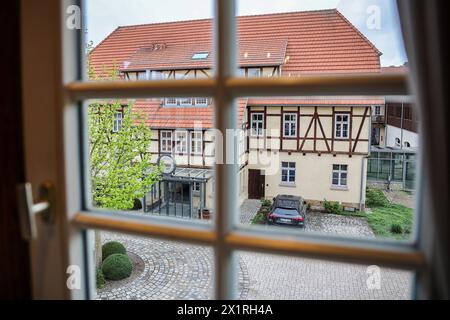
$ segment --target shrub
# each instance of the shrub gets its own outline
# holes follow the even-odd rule
[[[326,200],[324,200],[324,206],[325,212],[335,214],[341,214],[343,210],[342,206],[339,203],[335,202],[330,202]]]
[[[131,275],[133,267],[131,261],[127,255],[123,254],[112,254],[103,261],[101,269],[105,278],[109,280],[120,280],[128,277]]]
[[[270,200],[265,199],[261,199],[261,203],[262,207],[271,207],[272,204]]]
[[[401,225],[395,223],[391,225],[391,233],[396,234],[401,234],[403,233],[403,229]]]
[[[96,271],[96,287],[99,289],[103,287],[106,283],[103,273],[101,269],[102,268],[97,268]]]
[[[366,204],[367,206],[372,208],[379,207],[385,207],[389,205],[389,201],[386,197],[382,190],[377,189],[367,188],[366,191]]]
[[[102,261],[103,261],[108,257],[113,254],[126,254],[126,249],[121,243],[114,241],[113,241],[105,243],[102,247]]]

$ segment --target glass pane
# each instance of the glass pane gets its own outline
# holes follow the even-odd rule
[[[256,300],[407,300],[411,299],[413,279],[414,274],[410,272],[365,265],[358,265],[309,259],[244,252],[239,252],[239,271],[244,271],[245,283],[239,282],[240,288],[239,294],[241,299]]]
[[[213,280],[212,275],[214,266],[213,259],[213,250],[207,247],[160,240],[102,231],[90,231],[89,244],[96,267],[96,276],[97,294],[96,299],[101,300],[204,300],[213,298]]]
[[[391,107],[390,97],[378,98],[363,96],[306,97],[298,96],[281,98],[259,96],[246,98],[246,111],[251,112],[265,110],[267,136],[263,140],[248,136],[247,147],[241,171],[246,178],[241,178],[239,198],[241,207],[239,222],[263,230],[274,228],[278,231],[293,234],[304,232],[327,233],[331,230],[343,237],[377,239],[413,240],[416,218],[413,211],[416,196],[413,191],[415,184],[415,161],[401,156],[404,153],[389,144],[389,137],[402,128],[387,124],[379,128],[385,145],[371,146],[370,140],[371,128],[377,120],[368,115],[373,104],[382,105],[382,115]],[[298,220],[277,213],[282,209],[276,200],[291,196],[299,209],[304,199],[306,206],[298,213],[305,216],[303,228],[292,228],[298,225]],[[349,123],[347,133],[352,139],[342,140],[333,135],[333,125],[335,112],[347,113]],[[298,139],[288,139],[283,136],[285,111],[299,114]],[[404,130],[403,134],[418,140],[420,133]],[[400,97],[407,102],[411,97]]]
[[[84,106],[87,120],[86,160],[88,169],[85,179],[89,182],[86,199],[88,208],[121,211],[144,216],[155,215],[171,218],[200,220],[210,223],[215,210],[213,186],[214,182],[215,144],[214,115],[212,103],[205,107],[173,107],[164,105],[165,98],[148,99],[96,100],[86,101]],[[114,131],[114,114],[119,109],[123,112],[122,122],[119,130]],[[198,185],[198,192],[192,192],[194,185]]]
[[[355,72],[362,73],[377,73],[381,67],[402,66],[408,61],[401,32],[396,1],[388,0],[362,1],[358,0],[332,1],[305,1],[239,0],[237,4],[239,39],[237,57],[238,64],[244,76],[254,76],[259,73],[260,77],[300,77],[304,75],[331,73],[340,74]]]
[[[102,1],[85,1],[84,11],[86,24],[83,28],[86,32],[85,51],[88,55],[85,80],[124,80],[128,81],[147,80],[209,78],[213,76],[214,50],[212,44],[212,26],[213,0],[199,0],[195,6],[196,10],[192,10],[192,5],[185,1],[175,0],[170,0],[162,2],[154,0],[146,1],[137,1],[117,0],[108,2]]]

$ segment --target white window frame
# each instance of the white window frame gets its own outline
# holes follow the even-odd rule
[[[179,105],[183,107],[189,107],[193,106],[193,102],[194,98],[179,98]]]
[[[188,132],[186,131],[182,131],[178,130],[176,131],[175,132],[175,153],[180,154],[187,154],[188,152]]]
[[[297,137],[298,127],[298,114],[296,113],[283,113],[283,136],[287,138],[293,138]],[[289,132],[286,135],[286,125],[288,125]],[[294,132],[292,132],[292,127],[294,127]],[[295,117],[293,121],[291,117]],[[286,117],[290,117],[287,120]]]
[[[160,133],[160,152],[163,153],[172,153],[173,147],[173,132],[170,130],[161,130]]]
[[[290,162],[286,161],[285,163],[284,160],[281,164],[281,183],[284,184],[295,184],[296,182],[296,162]],[[284,181],[284,177],[285,175],[286,179]],[[292,176],[293,177],[293,181],[291,181]]]
[[[251,115],[251,121],[250,126],[251,136],[254,137],[263,137],[264,135],[264,130],[265,124],[264,113],[258,112],[252,112]],[[261,119],[254,119],[254,116],[261,116]],[[254,124],[256,124],[256,128],[254,128]],[[262,126],[261,127],[261,128],[258,127]]]
[[[118,111],[114,113],[113,127],[112,131],[114,132],[118,132],[121,130],[123,121],[123,113],[120,111]]]
[[[208,106],[208,98],[204,98],[200,97],[201,98],[195,98],[195,106],[199,106],[204,107]]]
[[[337,164],[333,164],[332,169],[332,185],[333,187],[342,188],[348,188],[348,170],[349,166],[347,165]],[[335,183],[335,175],[337,175],[337,183]],[[345,183],[341,182],[345,179]],[[335,166],[339,167],[336,170]],[[345,174],[345,178],[343,178],[344,173]]]
[[[335,124],[334,126],[335,138],[339,140],[345,140],[349,139],[350,135],[350,119],[351,115],[348,113],[336,113],[335,116]],[[342,120],[337,121],[339,117],[342,117]],[[344,118],[345,116],[348,120],[343,120]],[[348,134],[344,135],[344,131],[348,132],[346,133]],[[344,126],[346,126],[346,130],[344,130]],[[340,129],[338,131],[338,129],[340,125]]]
[[[176,98],[168,97],[170,98],[165,98],[164,101],[164,105],[167,106],[174,107],[178,105],[178,99]]]
[[[217,165],[215,182],[212,186],[216,197],[216,208],[214,225],[201,225],[184,221],[180,224],[151,217],[139,219],[110,210],[106,212],[88,207],[82,201],[80,176],[87,174],[82,170],[86,157],[86,152],[80,158],[78,146],[85,145],[86,141],[80,140],[78,123],[85,129],[77,110],[80,101],[106,97],[115,98],[134,97],[153,98],[180,93],[196,96],[213,96],[217,129],[223,131],[236,126],[237,109],[235,99],[250,96],[342,95],[354,94],[371,96],[386,92],[392,95],[407,95],[406,77],[387,77],[383,75],[343,76],[307,76],[296,78],[238,79],[233,73],[236,68],[235,0],[216,0],[215,25],[214,31],[216,56],[215,63],[215,77],[186,82],[170,80],[139,84],[120,82],[111,83],[81,82],[77,76],[85,64],[79,64],[77,50],[81,47],[82,32],[77,33],[65,28],[60,13],[65,11],[68,1],[46,1],[36,4],[32,1],[27,1],[22,12],[24,52],[31,54],[24,55],[24,81],[27,94],[24,102],[25,118],[29,119],[33,109],[39,110],[36,114],[38,118],[43,109],[54,111],[58,124],[53,132],[53,144],[40,136],[33,139],[33,124],[25,125],[27,146],[37,146],[40,153],[45,150],[57,159],[63,159],[59,176],[64,176],[63,186],[57,189],[58,207],[67,208],[59,210],[65,232],[59,234],[51,244],[59,244],[63,254],[52,258],[61,260],[50,264],[45,277],[40,274],[40,279],[52,279],[52,288],[45,288],[51,297],[63,297],[61,293],[65,289],[64,297],[74,298],[91,298],[95,280],[91,268],[82,273],[82,290],[68,290],[65,285],[67,265],[85,266],[90,264],[89,251],[84,249],[89,243],[84,236],[84,230],[94,229],[121,232],[183,242],[191,242],[212,247],[215,258],[215,299],[235,299],[237,282],[233,280],[237,269],[233,253],[237,250],[260,251],[270,254],[287,254],[295,256],[369,265],[376,265],[423,272],[427,262],[422,247],[417,247],[415,243],[383,243],[366,240],[338,239],[323,234],[319,240],[316,235],[303,234],[300,238],[296,232],[271,230],[248,230],[236,225],[237,196],[234,192],[237,181],[236,165]],[[51,72],[39,73],[39,82],[33,74],[32,54],[37,48],[42,52],[57,57],[51,63],[43,62]],[[35,28],[33,15],[42,20],[42,15],[33,14],[40,9],[52,26],[61,23],[62,28]],[[62,182],[53,173],[50,160],[48,166],[44,162],[41,168],[58,182]],[[57,99],[43,100],[41,88],[49,95],[56,95]],[[42,37],[48,37],[54,45],[45,47]],[[37,187],[41,181],[37,179],[30,179]],[[59,151],[55,151],[54,145],[62,146]],[[63,93],[54,89],[63,86]],[[55,5],[62,6],[53,11]],[[42,108],[35,107],[41,103]]]
[[[202,155],[203,151],[203,132],[201,131],[191,131],[190,134],[190,154],[193,155]],[[198,136],[199,134],[199,138]]]

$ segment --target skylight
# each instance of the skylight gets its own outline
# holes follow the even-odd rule
[[[203,60],[208,58],[209,54],[209,52],[199,52],[195,53],[192,57],[193,60]]]

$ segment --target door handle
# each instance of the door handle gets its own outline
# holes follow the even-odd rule
[[[18,185],[17,190],[17,197],[19,214],[21,229],[21,235],[24,240],[37,239],[36,215],[40,215],[45,223],[50,224],[54,223],[54,184],[46,180],[39,188],[39,198],[38,202],[34,203],[33,199],[31,183],[23,183]]]

